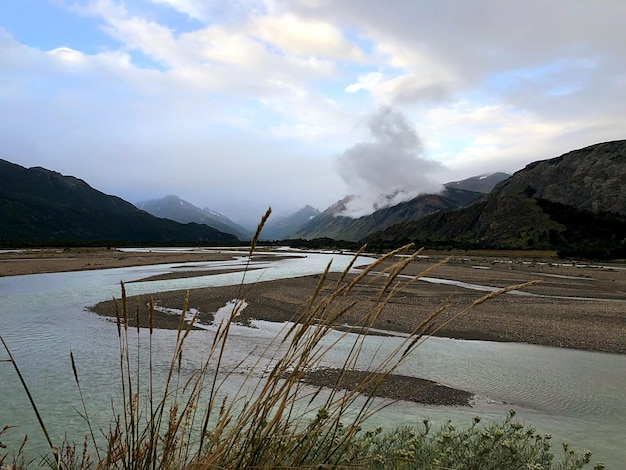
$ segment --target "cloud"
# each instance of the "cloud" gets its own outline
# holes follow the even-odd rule
[[[315,6],[299,4],[297,14],[334,21],[356,28],[370,40],[377,67],[376,73],[384,73],[387,77],[371,90],[374,95],[383,93],[383,84],[389,80],[405,80],[415,88],[426,90],[438,85],[446,91],[445,98],[452,104],[463,94],[470,94],[475,98],[506,102],[532,111],[543,112],[555,109],[551,104],[544,105],[530,93],[517,93],[527,71],[543,67],[553,67],[552,73],[534,77],[532,81],[548,90],[560,88],[559,79],[574,84],[570,102],[603,93],[594,82],[604,81],[603,89],[619,91],[612,79],[623,76],[625,72],[620,45],[626,41],[626,30],[619,24],[626,12],[626,4],[617,0],[609,0],[599,5],[592,2],[577,3],[574,8],[568,1],[513,0],[505,2],[495,0],[483,0],[461,3],[449,0],[438,1],[436,5],[417,2],[395,2],[393,8],[375,0],[348,0],[340,2],[318,2]],[[498,90],[491,87],[492,79],[510,72],[510,82]],[[592,71],[572,66],[572,64],[592,64]],[[532,98],[528,103],[523,104],[522,98]]]
[[[448,87],[444,81],[431,79],[415,74],[406,74],[399,76],[388,77],[378,72],[374,72],[358,77],[357,82],[348,85],[345,90],[348,93],[356,93],[363,90],[371,93],[375,100],[380,105],[395,106],[404,106],[431,101],[432,102],[440,102],[449,97]]]
[[[291,14],[287,14],[277,17],[265,16],[255,19],[255,35],[278,48],[285,53],[292,55],[306,57],[322,57],[337,60],[360,61],[365,57],[360,48],[345,39],[341,29],[330,23],[324,21],[304,19]]]
[[[367,120],[367,126],[372,141],[358,143],[343,152],[337,159],[338,171],[352,193],[358,197],[347,203],[345,215],[356,217],[368,214],[378,209],[410,199],[420,193],[435,192],[441,190],[441,183],[438,179],[446,169],[439,163],[424,157],[421,140],[402,114],[387,107],[382,107]]]
[[[52,3],[46,11],[46,28],[37,27],[25,2],[0,3],[0,121],[0,157],[25,165],[38,165],[80,177],[99,189],[136,201],[186,191],[186,200],[237,217],[219,204],[258,215],[271,203],[278,212],[307,204],[323,208],[349,192],[363,195],[352,207],[354,215],[400,200],[421,191],[436,191],[439,183],[499,170],[512,172],[535,160],[601,141],[623,138],[626,119],[622,104],[626,91],[626,63],[622,59],[626,30],[620,22],[626,14],[624,1],[585,2],[526,0],[462,2],[443,0],[434,3],[399,0],[392,7],[377,0],[239,0],[225,3],[216,0],[77,0]],[[355,132],[355,122],[367,116]]]
[[[345,91],[349,93],[355,93],[361,90],[374,91],[381,82],[383,78],[383,74],[379,72],[371,72],[364,75],[359,76],[356,83],[352,83],[346,87]]]

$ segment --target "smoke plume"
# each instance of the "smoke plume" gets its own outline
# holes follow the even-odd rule
[[[357,196],[346,205],[346,209],[341,215],[356,217],[367,215],[379,209],[397,204],[403,201],[409,200],[421,193],[439,192],[442,188],[441,183],[437,182],[437,175],[442,173],[446,169],[441,163],[425,158],[421,142],[417,134],[402,114],[385,106],[371,116],[366,125],[373,141],[358,143],[346,150],[337,159],[339,173],[347,185],[351,193]]]

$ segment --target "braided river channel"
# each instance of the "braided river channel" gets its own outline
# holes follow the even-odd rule
[[[609,468],[626,468],[626,355],[601,353],[516,343],[458,340],[432,337],[423,343],[396,373],[432,380],[474,393],[477,397],[472,407],[433,407],[398,401],[372,418],[372,423],[389,429],[400,425],[418,425],[426,416],[434,423],[442,423],[449,419],[458,427],[469,426],[477,414],[485,420],[504,420],[509,409],[515,409],[520,422],[534,425],[540,433],[552,433],[554,449],[558,456],[564,441],[577,451],[593,450],[592,462],[601,461]],[[119,341],[114,323],[87,310],[88,306],[120,296],[120,281],[129,282],[175,270],[243,269],[246,253],[233,250],[233,261],[160,265],[61,273],[0,277],[0,331],[20,369],[51,435],[81,442],[89,430],[78,411],[82,406],[72,371],[70,350],[74,356],[90,418],[96,428],[107,429],[112,415],[112,402],[119,410]],[[20,426],[1,438],[5,444],[18,447],[25,433],[29,436],[25,455],[36,458],[47,450],[46,442],[27,397],[4,350],[0,350],[0,428],[6,425]],[[349,254],[304,252],[302,258],[284,257],[277,250],[276,260],[258,263],[244,276],[247,283],[322,273],[331,258],[333,271],[343,271],[353,257]],[[262,351],[280,329],[281,324],[258,321],[253,329],[237,325],[231,330],[227,365],[243,369],[232,377],[234,390],[248,365],[241,360],[255,350]],[[126,284],[128,295],[237,284],[242,281],[242,272],[220,274]],[[156,330],[153,336],[154,374],[163,378],[167,371],[176,335],[176,331]],[[190,332],[183,367],[191,371],[198,367],[211,343],[215,331],[210,329]],[[402,337],[367,336],[361,358],[363,366],[394,350]],[[324,361],[328,366],[339,365],[351,344],[349,334],[334,346]],[[330,346],[342,334],[337,331],[325,339]],[[367,264],[374,259],[361,257],[358,264]],[[148,332],[142,331],[138,338],[141,342]],[[260,377],[264,371],[251,371]]]

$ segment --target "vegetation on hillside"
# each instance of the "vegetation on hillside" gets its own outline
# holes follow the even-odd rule
[[[412,243],[432,249],[511,249],[524,250],[529,249],[558,250],[558,256],[601,260],[626,258],[626,216],[620,214],[600,211],[594,212],[583,211],[572,207],[542,199],[520,199],[527,208],[523,212],[520,205],[516,205],[519,216],[515,220],[514,225],[508,225],[505,219],[499,224],[494,223],[484,235],[477,228],[482,213],[488,211],[487,202],[482,202],[463,210],[435,214],[415,222],[397,225],[366,238],[369,247],[382,250],[401,244]]]
[[[544,234],[554,248],[558,249],[559,256],[566,257],[577,257],[591,259],[626,259],[626,216],[610,212],[590,212],[577,210],[570,206],[539,199],[538,203],[545,212],[549,214],[552,219],[566,227],[566,231],[560,232],[550,231]]]

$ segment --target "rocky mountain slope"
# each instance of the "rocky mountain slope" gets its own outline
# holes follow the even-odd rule
[[[572,151],[558,157],[532,163],[497,185],[494,190],[478,202],[466,208],[430,216],[420,220],[394,226],[368,237],[370,241],[397,242],[411,240],[464,243],[489,247],[514,248],[557,248],[566,250],[576,246],[597,250],[609,245],[616,249],[626,244],[626,140],[598,144]]]
[[[253,233],[232,221],[227,217],[208,208],[202,209],[182,199],[175,195],[168,195],[162,198],[140,202],[135,204],[138,208],[147,212],[157,217],[169,219],[181,223],[188,223],[193,222],[207,225],[225,233],[231,233],[241,240],[250,240]]]
[[[4,246],[71,242],[76,243],[112,242],[133,243],[228,242],[238,240],[234,235],[224,233],[205,225],[192,224],[182,224],[153,216],[118,197],[107,195],[94,189],[82,180],[38,167],[28,169],[4,160],[0,160],[0,243]]]

